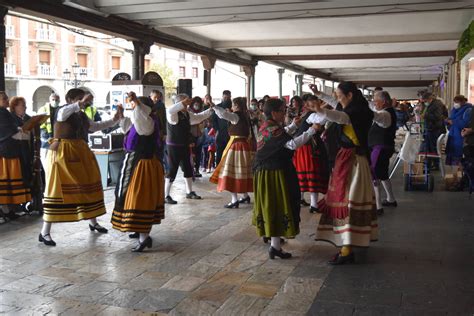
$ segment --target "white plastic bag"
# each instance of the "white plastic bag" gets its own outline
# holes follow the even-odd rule
[[[421,144],[421,140],[416,136],[418,135],[410,135],[410,133],[407,133],[402,147],[400,151],[400,159],[410,164],[415,162],[417,158],[418,152],[419,154]]]

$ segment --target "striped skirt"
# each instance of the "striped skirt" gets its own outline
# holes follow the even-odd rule
[[[111,221],[113,228],[123,232],[128,232],[149,233],[153,225],[161,223],[165,216],[164,211],[164,172],[162,164],[157,158],[145,159],[140,158],[135,152],[126,153],[121,172],[115,193],[116,199]]]
[[[225,150],[221,161],[210,178],[210,182],[217,184],[217,192],[228,191],[234,193],[242,193],[253,192],[253,182],[252,165],[253,153],[251,147],[246,138],[232,136]]]
[[[325,194],[327,191],[329,179],[328,164],[324,145],[321,141],[322,148],[314,149],[311,143],[305,145],[297,149],[293,158],[293,162],[297,172],[301,192],[316,192]]]
[[[31,200],[31,196],[30,189],[24,182],[22,175],[22,170],[20,160],[19,158],[8,158],[0,157],[0,205],[9,204],[22,204],[27,202]]]
[[[368,247],[371,241],[377,240],[378,236],[378,230],[377,219],[371,171],[366,156],[356,155],[353,149],[340,149],[336,158],[335,166],[332,174],[327,194],[318,204],[322,214],[316,233],[316,240],[329,242],[337,246],[351,246]]]
[[[63,139],[59,140],[53,140],[50,149],[47,154],[46,171],[46,186],[44,198],[44,212],[43,219],[47,222],[72,222],[81,220],[94,218],[106,213],[102,188],[100,172],[96,159],[85,141],[78,139],[70,140]]]

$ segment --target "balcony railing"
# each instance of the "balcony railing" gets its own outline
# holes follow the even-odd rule
[[[78,76],[78,77],[88,79],[90,79],[94,77],[94,68],[84,67],[79,67]]]
[[[48,65],[42,64],[44,65],[38,65],[37,75],[43,77],[54,77],[57,75],[56,72],[56,66],[52,65]]]
[[[56,33],[54,30],[46,29],[37,29],[36,32],[36,39],[40,41],[45,41],[52,42],[56,41]]]
[[[14,64],[5,63],[4,66],[4,72],[5,76],[16,76],[16,65]]]
[[[88,37],[80,35],[76,35],[75,38],[75,44],[80,45],[91,45],[91,41]]]
[[[5,34],[6,38],[14,38],[15,36],[15,30],[14,25],[5,25]]]

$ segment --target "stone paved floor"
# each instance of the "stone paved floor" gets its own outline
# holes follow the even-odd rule
[[[181,203],[167,208],[165,221],[151,231],[154,242],[152,250],[139,254],[129,252],[133,244],[126,235],[111,229],[107,235],[91,234],[85,222],[53,225],[52,234],[58,245],[51,248],[38,243],[37,236],[42,222],[38,216],[25,217],[0,226],[0,313],[11,315],[236,315],[346,315],[439,314],[472,315],[474,311],[474,286],[473,205],[465,193],[398,193],[401,206],[396,210],[388,210],[381,220],[381,240],[368,250],[357,252],[358,264],[333,268],[326,265],[327,259],[337,251],[332,246],[312,241],[319,215],[309,215],[306,207],[302,212],[302,233],[283,247],[295,256],[290,260],[268,260],[267,247],[257,236],[251,224],[251,205],[245,205],[236,211],[222,208],[229,195],[215,192],[215,187],[204,178],[196,181],[196,190],[204,197],[203,201],[188,201],[184,199],[184,183],[178,182],[173,189],[173,196]],[[99,221],[110,229],[110,214],[113,204],[113,190],[106,190],[107,213]]]

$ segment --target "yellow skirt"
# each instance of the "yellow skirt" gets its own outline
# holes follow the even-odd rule
[[[149,233],[153,225],[161,223],[165,216],[164,211],[164,171],[161,163],[158,159],[140,159],[135,167],[128,186],[123,207],[116,203],[111,220],[114,229],[124,232],[128,232]]]
[[[102,188],[100,172],[96,159],[85,141],[81,140],[53,140],[53,142],[59,142],[56,150],[48,150],[46,168],[46,187],[44,201],[44,212],[43,219],[47,222],[72,222],[81,220],[94,218],[106,213]]]
[[[23,180],[20,159],[18,158],[8,158],[0,157],[0,205],[7,204],[22,204],[27,202],[31,200],[30,188],[26,186]]]

